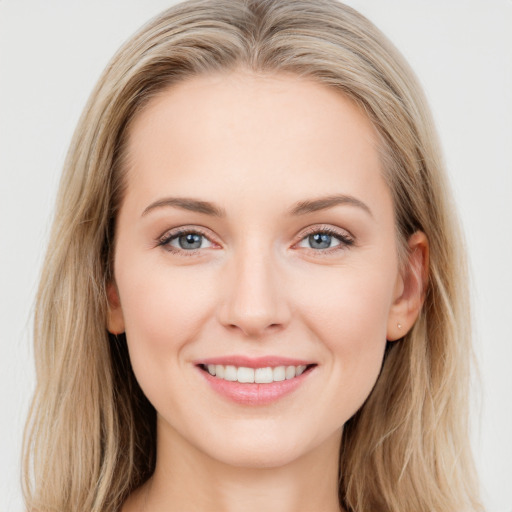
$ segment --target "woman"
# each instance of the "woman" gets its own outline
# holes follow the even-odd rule
[[[120,50],[104,73],[85,110],[68,155],[36,311],[36,354],[38,381],[26,441],[27,502],[28,510],[253,510],[480,510],[466,431],[466,388],[470,349],[464,257],[445,182],[438,145],[425,101],[410,69],[384,36],[360,14],[335,1],[195,1],[180,4],[153,20]]]

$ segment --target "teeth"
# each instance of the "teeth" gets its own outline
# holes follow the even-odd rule
[[[283,365],[279,367],[275,367],[273,370],[273,380],[274,382],[279,381],[284,381],[285,379],[285,375],[286,369]]]
[[[230,381],[236,381],[237,379],[237,368],[234,366],[227,365],[226,367],[225,365],[224,379]]]
[[[301,375],[307,367],[306,365],[292,366],[285,366],[257,368],[256,369],[245,367],[238,367],[231,365],[207,365],[206,368],[210,375],[232,382],[237,381],[241,383],[258,383],[263,384],[288,380]]]
[[[255,371],[255,383],[269,383],[273,382],[273,373],[272,368],[268,367],[264,367],[266,368],[257,368]]]
[[[305,371],[306,367],[305,365],[301,365],[303,366],[298,366],[296,370],[296,376],[299,376]]]
[[[238,382],[243,383],[254,383],[255,379],[255,373],[254,369],[250,368],[243,367],[239,367],[237,371],[237,378]]]
[[[224,378],[224,366],[222,365],[215,365],[215,374],[211,374],[216,376],[222,379]]]

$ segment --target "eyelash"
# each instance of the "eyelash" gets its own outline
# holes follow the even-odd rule
[[[345,231],[342,232],[329,226],[317,226],[319,225],[308,228],[304,233],[302,233],[299,241],[294,244],[295,246],[313,234],[323,234],[328,235],[338,240],[340,244],[336,246],[324,249],[319,249],[307,248],[305,249],[312,252],[318,256],[328,256],[334,252],[345,250],[354,245],[355,239]]]
[[[158,246],[162,246],[166,250],[171,253],[186,256],[192,256],[202,249],[184,250],[186,249],[178,249],[170,245],[171,241],[180,237],[181,236],[191,234],[202,236],[208,240],[213,244],[208,235],[204,232],[197,228],[178,228],[178,229],[165,233],[158,241]]]
[[[294,247],[310,236],[316,234],[324,234],[332,237],[338,240],[340,244],[336,246],[324,249],[304,248],[311,251],[317,255],[327,256],[333,252],[344,250],[354,245],[355,241],[353,237],[345,232],[343,233],[329,226],[312,226],[302,233],[300,239],[294,243]],[[157,245],[162,247],[168,252],[185,256],[193,256],[202,248],[188,250],[182,249],[178,249],[170,245],[171,241],[188,234],[198,235],[207,239],[210,243],[215,244],[204,231],[197,228],[178,228],[178,229],[168,232],[158,239]]]

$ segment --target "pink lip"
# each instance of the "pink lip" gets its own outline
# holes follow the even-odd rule
[[[309,368],[301,375],[288,380],[264,384],[254,383],[240,383],[236,381],[228,381],[211,375],[201,367],[202,365],[215,364],[230,365],[239,367],[258,368],[265,367],[310,365],[314,363],[308,361],[272,356],[268,356],[256,358],[251,358],[243,356],[225,356],[223,357],[205,359],[196,362],[197,369],[205,379],[212,389],[224,397],[242,405],[265,405],[276,401],[294,391],[308,379],[314,368]]]
[[[309,361],[290,358],[277,356],[272,356],[250,357],[238,355],[215,357],[194,361],[194,364],[199,365],[218,365],[230,365],[239,367],[256,368],[287,366],[307,366],[315,363],[313,361]]]

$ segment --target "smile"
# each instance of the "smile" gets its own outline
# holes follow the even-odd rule
[[[202,369],[208,372],[211,376],[231,382],[247,383],[268,384],[275,382],[279,382],[292,379],[303,374],[308,367],[307,365],[301,365],[295,366],[291,365],[285,366],[252,368],[248,367],[240,366],[216,364],[210,364],[206,365],[201,365]]]
[[[242,356],[229,356],[204,360],[195,362],[196,367],[213,391],[229,401],[248,406],[262,406],[276,401],[300,388],[307,386],[306,382],[315,371],[318,365],[309,361],[280,357],[269,356],[256,358],[249,358]]]

